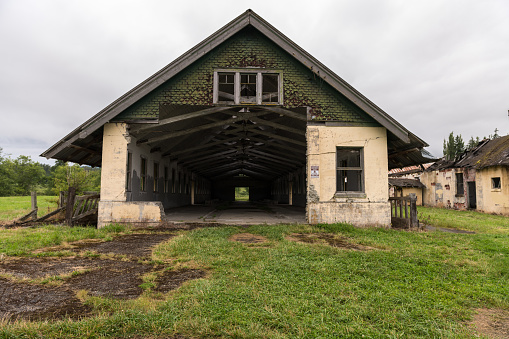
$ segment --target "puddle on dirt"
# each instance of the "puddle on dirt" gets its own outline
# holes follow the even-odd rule
[[[500,309],[478,309],[471,323],[474,326],[475,330],[481,334],[491,338],[509,338],[509,311]]]
[[[149,257],[154,246],[171,238],[174,234],[153,233],[151,234],[136,234],[118,237],[108,242],[82,242],[71,244],[75,250],[126,255],[127,259],[122,260],[113,258],[108,259],[84,257],[55,257],[29,258],[7,257],[0,261],[0,272],[5,278],[0,277],[0,318],[14,320],[18,318],[31,319],[53,319],[66,317],[79,318],[89,315],[92,310],[76,297],[76,293],[81,290],[86,290],[88,295],[124,299],[132,299],[142,295],[143,289],[139,286],[143,283],[142,276],[150,272],[160,272],[163,266],[140,263],[139,260]],[[205,271],[194,270],[163,271],[156,280],[155,290],[163,293],[177,288],[188,280],[205,277]],[[39,279],[59,276],[59,286],[50,286],[23,281],[27,279]]]
[[[349,249],[361,251],[371,250],[375,248],[367,246],[356,244],[350,243],[347,239],[336,236],[332,234],[324,233],[293,233],[286,237],[287,240],[305,243],[325,243],[333,247],[345,249]]]
[[[267,241],[267,238],[263,236],[249,233],[241,233],[233,235],[230,239],[230,240],[239,242],[244,243],[262,243]]]

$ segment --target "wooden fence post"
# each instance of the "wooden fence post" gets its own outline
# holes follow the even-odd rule
[[[32,191],[31,194],[31,206],[32,214],[31,216],[32,220],[36,220],[37,218],[37,213],[38,209],[37,204],[37,195],[35,191]]]
[[[74,187],[69,187],[67,201],[65,219],[67,225],[71,226],[72,224],[73,211],[74,207],[75,197],[76,191]]]
[[[410,194],[410,228],[414,227],[418,227],[419,225],[417,217],[417,206],[416,201],[417,203],[417,198],[415,194]]]
[[[64,191],[60,191],[59,196],[58,207],[60,208],[64,206],[65,204],[65,193]]]

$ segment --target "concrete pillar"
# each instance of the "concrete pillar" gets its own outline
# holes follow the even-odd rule
[[[127,147],[129,140],[128,134],[125,123],[108,123],[104,125],[102,158],[101,177],[101,201],[126,201],[126,192],[125,187],[126,177],[127,151]]]
[[[125,123],[108,123],[104,125],[102,158],[101,177],[101,186],[100,199],[98,209],[98,228],[102,227],[114,221],[112,215],[112,204],[126,202],[126,191],[125,186],[126,180],[127,150],[127,146],[130,140],[128,134]]]

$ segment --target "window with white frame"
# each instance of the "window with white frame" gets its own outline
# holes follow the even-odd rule
[[[244,69],[246,70],[219,70],[214,73],[214,103],[221,104],[256,104],[261,105],[280,104],[282,101],[282,93],[281,86],[282,76],[281,72],[276,71]]]
[[[337,183],[337,193],[350,192],[364,192],[363,183],[363,152],[362,148],[348,148],[338,147],[336,152],[337,160],[337,175],[336,179]]]

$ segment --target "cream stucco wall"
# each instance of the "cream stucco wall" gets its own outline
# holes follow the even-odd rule
[[[388,200],[388,179],[387,174],[388,166],[386,129],[382,127],[322,126],[307,126],[308,188],[308,200],[307,213],[308,223],[322,223],[345,222],[363,226],[372,225],[390,226],[390,206]],[[363,147],[364,181],[364,193],[336,195],[336,147]],[[311,166],[319,166],[319,177],[314,179],[311,175]]]
[[[509,168],[500,166],[490,167],[477,171],[476,176],[477,204],[477,209],[484,212],[509,215]],[[501,189],[496,189],[492,188],[492,178],[499,177],[501,181]]]
[[[464,209],[468,208],[467,201],[467,182],[476,180],[474,174],[471,178],[469,171],[459,168],[455,169],[449,169],[423,172],[419,179],[425,186],[423,197],[423,205],[458,209]],[[457,180],[456,173],[462,173],[464,181],[464,188],[462,192],[457,192]]]

